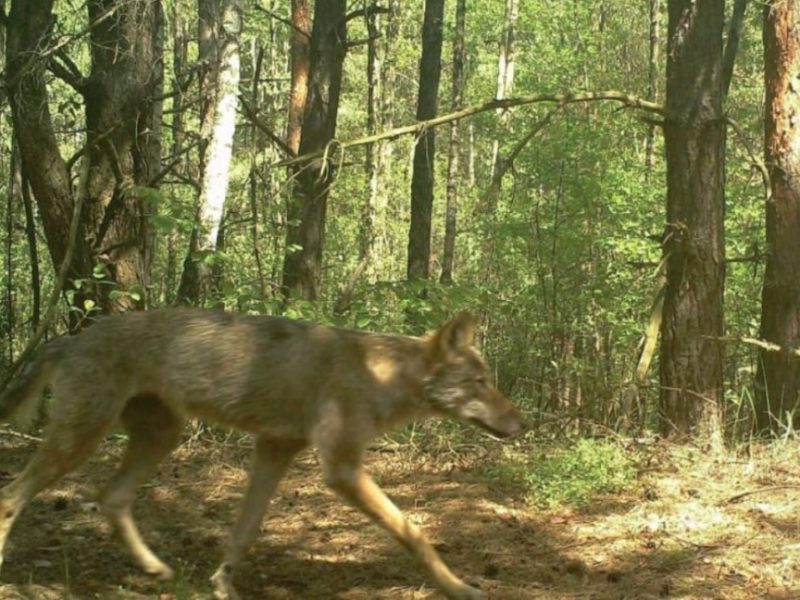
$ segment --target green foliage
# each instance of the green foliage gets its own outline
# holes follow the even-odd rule
[[[498,112],[485,112],[460,123],[457,238],[453,286],[437,284],[442,264],[448,127],[437,128],[436,175],[430,281],[405,282],[413,137],[402,137],[373,147],[382,156],[374,227],[375,249],[344,310],[339,301],[361,261],[365,209],[370,199],[363,147],[345,151],[337,163],[326,215],[322,297],[316,302],[282,299],[280,287],[284,254],[299,250],[285,245],[292,179],[278,162],[287,157],[269,137],[285,131],[289,85],[289,26],[267,12],[248,4],[241,44],[242,93],[259,119],[253,121],[248,110],[239,111],[224,219],[225,249],[199,257],[219,276],[220,297],[227,309],[300,318],[361,329],[421,334],[461,309],[480,316],[479,339],[503,391],[541,413],[579,413],[575,429],[592,420],[615,428],[622,421],[653,294],[665,220],[665,171],[661,133],[656,127],[653,167],[646,169],[645,152],[649,126],[643,113],[597,102],[565,107],[516,155],[493,207],[488,207],[494,142],[505,158],[552,107],[541,104],[509,111],[505,125]],[[520,9],[513,94],[610,89],[647,96],[649,7],[624,0],[567,3],[548,0],[525,0]],[[195,4],[182,0],[166,1],[162,167],[173,165],[155,187],[137,187],[154,240],[148,289],[110,290],[152,307],[172,304],[195,223],[199,151],[195,144],[200,121],[196,82],[178,92],[175,85],[191,80],[198,44],[189,40],[186,72],[176,74],[175,47],[196,30]],[[743,128],[746,140],[729,134],[726,173],[726,256],[756,260],[729,263],[726,278],[726,326],[732,335],[758,335],[764,248],[763,193],[743,142],[761,152],[763,71],[759,11],[749,12],[726,110]],[[379,54],[387,78],[380,90],[379,131],[414,121],[423,3],[400,2],[396,36],[386,36],[386,16],[380,15]],[[477,0],[468,7],[465,105],[477,104],[495,96],[499,45],[504,25],[504,2]],[[2,304],[10,322],[4,336],[12,352],[25,344],[31,302],[30,267],[20,199],[0,203],[1,223],[9,223],[0,252],[10,252],[9,290]],[[357,43],[348,48],[336,134],[341,141],[363,136],[367,127],[367,44]],[[67,83],[48,74],[54,125],[63,157],[77,156],[85,141],[84,99]],[[57,2],[54,37],[82,74],[90,73],[87,12]],[[753,348],[730,345],[726,365],[727,397],[738,419],[745,417],[756,362]],[[453,4],[446,12],[440,113],[449,110],[453,35]],[[637,394],[639,427],[651,426],[658,392],[656,363]],[[12,149],[7,104],[0,103],[0,171],[7,173]],[[41,284],[47,291],[53,282],[53,266],[40,242]],[[663,100],[666,6],[662,2],[659,89]],[[370,37],[362,16],[347,22],[350,41]],[[99,271],[75,286],[108,286],[102,265]],[[86,314],[97,310],[97,304],[75,306],[74,293],[62,309]],[[289,2],[272,2],[269,9],[284,18],[289,15]],[[9,197],[9,177],[0,177],[0,198]],[[263,51],[261,70],[255,81],[256,57]],[[80,160],[71,174],[79,182]]]
[[[546,454],[527,449],[523,452],[507,449],[504,458],[489,465],[485,469],[488,476],[501,484],[521,486],[528,500],[541,507],[552,508],[564,505],[580,506],[588,502],[593,496],[618,492],[634,487],[636,479],[636,464],[634,459],[617,444],[607,440],[586,438],[578,440],[576,443],[548,449]]]

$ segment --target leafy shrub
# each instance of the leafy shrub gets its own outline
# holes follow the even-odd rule
[[[499,483],[521,485],[529,501],[544,508],[551,508],[563,505],[583,505],[594,495],[606,493],[617,493],[633,486],[636,472],[634,459],[617,444],[603,439],[582,439],[573,444],[554,449],[549,448],[543,453],[513,451],[497,462],[487,467],[487,475]]]

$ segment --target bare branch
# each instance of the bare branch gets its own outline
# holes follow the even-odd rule
[[[281,23],[288,26],[288,27],[306,37],[310,37],[309,36],[308,32],[303,31],[300,29],[296,28],[294,24],[289,19],[274,12],[265,8],[258,3],[255,3],[255,8],[261,12]]]
[[[730,117],[726,117],[726,121],[733,129],[742,144],[746,150],[753,166],[757,168],[761,175],[764,188],[765,200],[769,202],[772,196],[772,190],[769,171],[764,162],[754,150],[748,140],[743,128],[737,121]]]
[[[370,5],[370,6],[355,10],[347,14],[344,19],[345,23],[346,23],[356,18],[361,17],[368,18],[374,15],[383,14],[390,14],[390,9],[374,4]]]
[[[183,147],[179,153],[173,157],[171,161],[167,163],[152,177],[150,179],[147,184],[150,187],[154,187],[181,162],[186,154],[198,146],[200,143],[199,139],[193,143]]]
[[[55,56],[66,46],[75,40],[79,39],[89,34],[93,28],[112,17],[120,8],[121,4],[113,4],[95,20],[82,30],[74,34],[68,36],[64,36],[48,48],[44,48],[39,52],[32,53],[24,65],[21,66],[17,71],[14,78],[6,81],[6,88],[11,89],[15,88],[21,78],[26,75],[33,66],[41,61],[51,62],[51,57]]]
[[[76,76],[72,70],[63,64],[54,56],[48,63],[48,70],[71,87],[82,96],[86,87],[86,80],[80,76]]]
[[[262,121],[256,109],[252,107],[244,96],[240,94],[239,100],[244,112],[253,125],[263,133],[286,154],[291,157],[295,156],[293,150],[288,146],[284,140]]]
[[[341,150],[369,144],[386,139],[394,139],[405,135],[418,134],[427,128],[434,127],[485,112],[544,102],[548,102],[563,105],[593,101],[612,101],[622,103],[625,107],[638,109],[666,116],[666,110],[663,105],[632,95],[617,91],[601,91],[595,92],[557,94],[538,94],[530,96],[492,100],[427,120],[400,127],[381,133],[357,138],[348,142],[341,142],[337,144]],[[318,151],[277,163],[275,166],[289,166],[314,160],[323,156],[325,150]]]
[[[728,94],[732,78],[735,60],[744,23],[744,16],[747,6],[748,0],[736,0],[730,23],[728,36],[723,57],[723,84],[724,96]]]

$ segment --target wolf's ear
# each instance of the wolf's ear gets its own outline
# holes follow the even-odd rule
[[[431,354],[434,358],[443,358],[454,352],[465,349],[474,343],[476,324],[476,319],[466,312],[461,312],[434,332],[429,338],[428,343]]]

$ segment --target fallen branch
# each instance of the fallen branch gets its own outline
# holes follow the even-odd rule
[[[721,337],[717,336],[701,336],[704,338],[724,343],[742,343],[755,346],[767,351],[774,352],[784,352],[800,358],[800,348],[787,348],[775,343],[744,336],[725,336]]]
[[[800,489],[800,485],[778,485],[776,486],[771,486],[743,492],[734,495],[726,500],[726,504],[733,504],[748,496],[766,492],[777,491],[791,489]]]
[[[28,441],[41,442],[42,438],[19,432],[6,428],[2,428],[0,431],[0,435],[5,435],[22,439]]]
[[[495,99],[427,120],[396,128],[377,134],[361,137],[347,142],[335,141],[336,145],[342,150],[369,144],[386,139],[392,139],[411,134],[418,134],[426,129],[459,120],[484,112],[509,109],[514,107],[546,102],[561,105],[594,101],[610,101],[622,103],[625,107],[638,109],[666,116],[666,110],[663,105],[632,95],[617,91],[600,91],[594,92],[555,94],[538,94],[513,98]],[[320,158],[326,153],[324,149],[279,162],[273,166],[281,167],[310,162]]]

